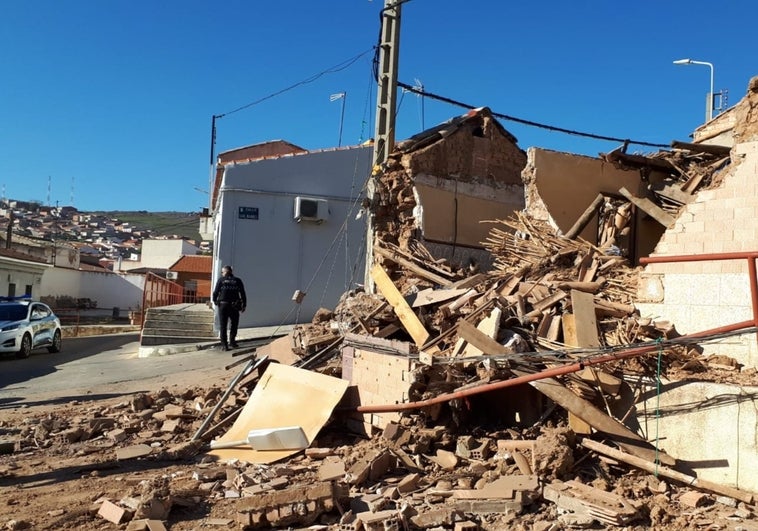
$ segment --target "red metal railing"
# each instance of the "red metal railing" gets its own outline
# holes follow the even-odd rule
[[[716,261],[746,259],[748,263],[749,278],[750,284],[753,317],[752,326],[758,326],[758,286],[756,260],[758,257],[758,252],[735,252],[731,253],[712,253],[689,255],[653,256],[639,259],[642,265],[661,263],[688,262],[711,261]],[[722,327],[726,331],[738,330],[744,328],[743,323]]]

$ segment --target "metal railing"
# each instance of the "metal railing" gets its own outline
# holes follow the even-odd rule
[[[753,326],[758,326],[758,285],[756,259],[758,259],[758,252],[733,252],[731,253],[711,253],[688,255],[654,256],[640,258],[639,262],[644,265],[650,264],[663,263],[714,261],[734,260],[743,259],[747,259],[750,285],[753,320],[720,327],[719,330],[724,331],[735,331],[744,328],[748,325]],[[758,333],[755,338],[758,340]]]
[[[204,303],[209,300],[209,296],[198,296],[197,291],[187,291],[182,285],[149,272],[146,275],[142,301],[140,323],[143,327],[147,309],[185,303],[189,304]]]

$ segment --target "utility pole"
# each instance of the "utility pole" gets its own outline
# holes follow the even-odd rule
[[[382,166],[386,163],[395,143],[395,127],[401,15],[401,4],[406,0],[385,0],[382,12],[382,23],[379,47],[378,86],[372,174],[369,179],[367,187],[367,195],[369,202],[369,210],[367,218],[367,246],[365,270],[365,281],[366,291],[372,293],[374,288],[370,273],[373,260],[373,236],[374,224],[373,201],[376,189],[375,180],[382,170]]]

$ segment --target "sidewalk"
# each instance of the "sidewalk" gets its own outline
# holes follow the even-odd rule
[[[263,345],[278,337],[289,334],[293,329],[295,325],[282,325],[275,326],[244,328],[238,329],[237,341],[241,348],[249,347],[258,344]],[[193,351],[210,349],[220,347],[220,342],[217,340],[201,343],[193,343],[146,346],[139,348],[139,358],[168,355],[178,353]]]

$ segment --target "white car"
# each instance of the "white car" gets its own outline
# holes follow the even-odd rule
[[[16,298],[0,298],[0,353],[13,352],[19,357],[28,357],[34,349],[45,348],[52,354],[61,351],[62,337],[60,320],[46,304],[27,300],[20,300]]]

